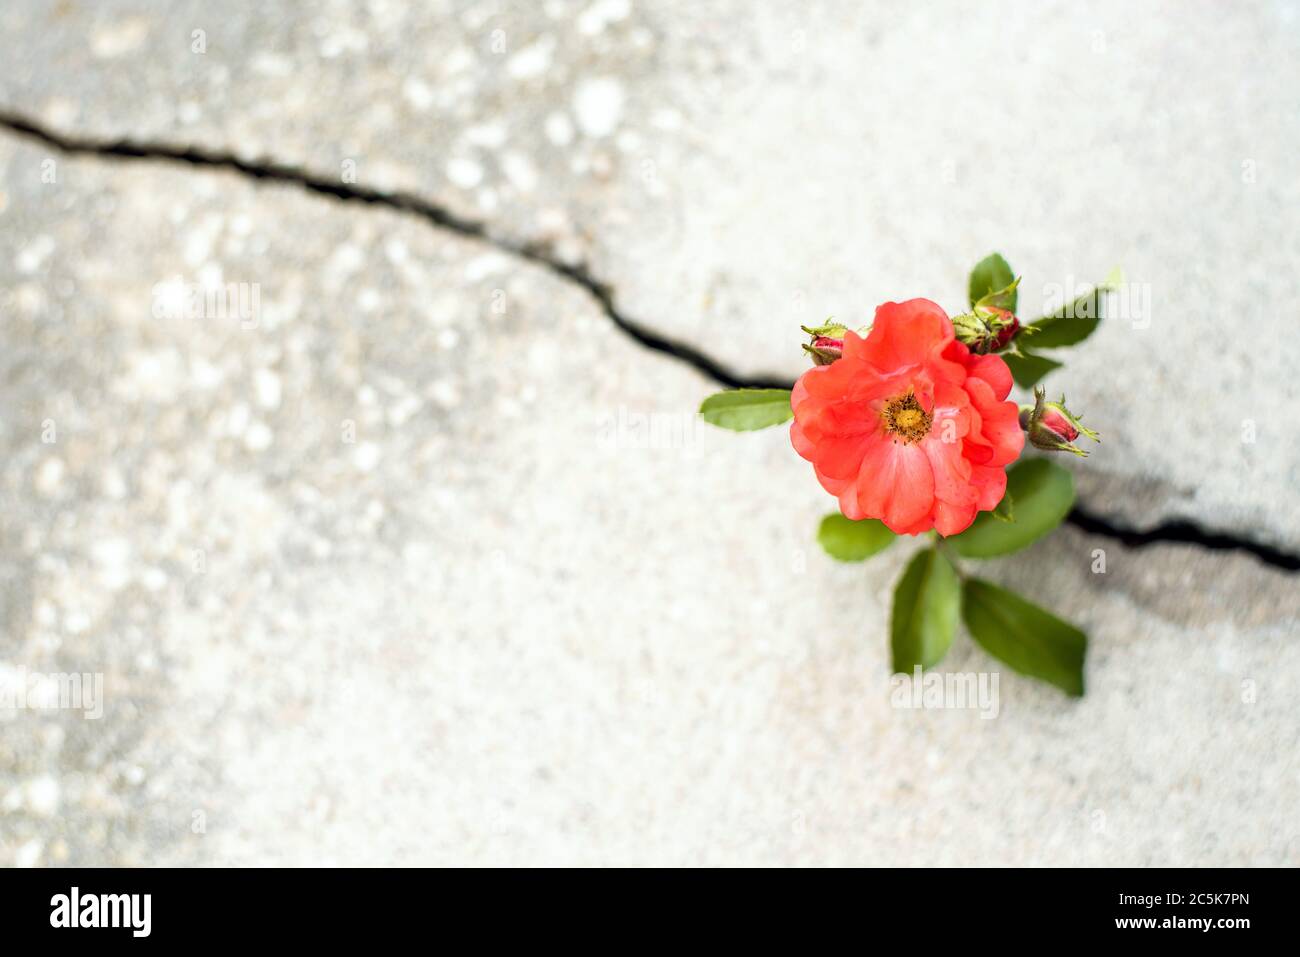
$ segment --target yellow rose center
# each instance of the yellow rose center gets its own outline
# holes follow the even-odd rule
[[[923,409],[917,401],[913,393],[909,393],[891,400],[883,407],[882,414],[887,432],[894,436],[896,441],[900,439],[905,443],[913,443],[923,438],[929,433],[933,417]]]

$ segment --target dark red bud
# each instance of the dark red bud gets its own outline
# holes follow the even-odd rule
[[[1087,452],[1071,444],[1082,434],[1095,441],[1100,441],[1099,433],[1080,424],[1079,417],[1066,408],[1063,395],[1059,402],[1046,402],[1043,388],[1034,388],[1035,406],[1022,406],[1019,415],[1019,422],[1029,441],[1035,447],[1049,451],[1067,451],[1080,456],[1086,456]]]
[[[843,339],[824,336],[815,336],[811,344],[805,346],[805,350],[810,353],[816,365],[829,365],[843,356]]]
[[[1073,442],[1080,434],[1078,429],[1063,415],[1055,409],[1048,406],[1040,420],[1039,425],[1047,429],[1067,442]]]
[[[1008,313],[1006,318],[1009,320],[1009,325],[1005,326],[998,332],[994,351],[1002,350],[1015,336],[1020,331],[1020,323],[1018,318],[1012,314]]]

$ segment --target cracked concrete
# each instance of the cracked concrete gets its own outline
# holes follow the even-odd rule
[[[495,3],[285,5],[272,2],[213,14],[200,2],[157,5],[122,0],[94,5],[11,3],[2,14],[0,102],[30,110],[53,127],[103,137],[124,135],[269,157],[385,190],[409,190],[524,244],[545,243],[563,262],[585,262],[617,291],[621,311],[672,338],[694,341],[740,372],[793,374],[803,361],[790,336],[797,322],[832,314],[865,320],[875,302],[923,293],[958,308],[969,264],[997,244],[1023,273],[1026,309],[1051,298],[1049,286],[1096,279],[1120,262],[1148,307],[1101,330],[1054,380],[1105,434],[1107,446],[1081,475],[1088,502],[1138,528],[1181,517],[1295,552],[1300,548],[1299,458],[1274,410],[1297,402],[1289,307],[1297,298],[1296,239],[1276,211],[1296,206],[1294,90],[1300,87],[1293,4],[1253,5],[1227,23],[1210,8],[1182,4],[996,5],[975,13],[953,4],[900,13],[855,3],[752,11],[747,4]],[[1202,68],[1225,49],[1240,50],[1228,76]],[[974,51],[1001,51],[997,69],[975,68]],[[1143,487],[1140,503],[1118,490]]]
[[[104,672],[108,713],[100,723],[62,713],[0,712],[0,860],[22,863],[470,862],[859,863],[1296,863],[1297,734],[1287,695],[1299,676],[1294,581],[1247,558],[1178,547],[1131,551],[1106,543],[1107,573],[1093,574],[1097,541],[1069,530],[988,574],[1042,593],[1092,632],[1088,698],[1078,704],[1005,674],[1000,720],[890,709],[883,628],[890,588],[908,548],[891,549],[868,569],[837,567],[815,552],[809,533],[825,506],[779,432],[745,437],[702,431],[681,415],[711,385],[682,365],[636,348],[576,286],[487,246],[402,216],[182,167],[60,158],[56,183],[41,181],[48,150],[0,136],[3,314],[4,667]],[[631,243],[617,221],[656,223],[623,182],[625,159],[583,168],[580,157],[622,148],[609,114],[638,119],[665,87],[716,74],[741,88],[700,86],[720,113],[700,155],[716,155],[763,71],[782,97],[814,85],[840,97],[830,65],[791,78],[763,56],[789,24],[677,11],[668,30],[664,8],[593,4],[587,19],[468,6],[345,30],[342,9],[323,6],[313,28],[270,29],[274,6],[227,17],[225,53],[253,69],[269,46],[290,60],[277,100],[238,109],[275,71],[189,87],[170,38],[202,12],[179,5],[162,14],[124,4],[32,10],[21,4],[1,12],[9,57],[0,103],[26,103],[64,130],[185,142],[176,89],[202,99],[192,142],[303,162],[342,118],[312,108],[353,104],[381,173],[360,182],[414,190],[611,277],[636,314],[675,334],[682,250]],[[1131,469],[1154,432],[1145,428],[1104,467],[1111,443],[1079,472],[1089,496],[1146,520],[1205,494],[1210,518],[1263,534],[1247,520],[1286,454],[1262,439],[1241,508],[1221,508],[1184,474]],[[456,164],[458,136],[491,120],[555,135],[560,102],[572,125],[570,181],[533,157],[536,202],[562,205],[594,233],[539,232],[548,215],[519,196],[490,209],[480,195],[506,174]],[[546,28],[605,40],[555,40],[549,68],[533,79],[482,66],[469,105],[442,106],[401,64],[464,61],[439,43],[482,39],[523,19],[534,59]],[[259,322],[154,315],[181,282],[257,284]],[[464,128],[359,108],[376,97],[370,82],[393,82],[442,119],[464,109]],[[716,215],[694,174],[668,177],[662,205]],[[986,671],[991,662],[962,640],[947,666]],[[1058,10],[1033,26],[1050,40],[1079,28]],[[385,157],[411,157],[424,180],[383,175]],[[745,269],[774,264],[743,244],[722,244]],[[663,135],[678,144],[700,140],[699,115]],[[652,51],[638,60],[621,43],[645,26]],[[302,144],[278,139],[273,107],[292,119]],[[756,328],[750,349],[717,353],[762,361],[766,332]],[[337,58],[353,82],[321,82]],[[746,278],[737,309],[766,294]],[[820,248],[798,246],[789,275]],[[479,155],[507,155],[484,133]],[[1205,486],[1233,464],[1221,453]],[[1272,534],[1290,542],[1285,509]],[[869,49],[891,41],[867,26]]]

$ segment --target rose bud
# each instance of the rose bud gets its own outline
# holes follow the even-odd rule
[[[843,356],[843,336],[848,328],[839,324],[830,322],[818,327],[800,327],[813,338],[811,342],[803,345],[803,349],[811,355],[815,365],[822,366],[829,365]]]
[[[1018,333],[1021,327],[1018,317],[1006,310],[998,309],[999,318],[1002,324],[1001,328],[997,332],[997,336],[993,351],[999,351],[1006,347]]]
[[[977,305],[974,312],[957,316],[952,319],[956,338],[968,346],[972,353],[980,355],[1002,351],[1022,329],[1018,318],[1008,310],[993,306]]]
[[[828,365],[843,356],[843,340],[829,337],[815,337],[812,343],[803,347],[812,355],[814,364],[819,365]]]
[[[1089,453],[1072,444],[1082,434],[1095,441],[1101,441],[1098,433],[1082,425],[1079,417],[1066,409],[1064,396],[1057,402],[1046,402],[1044,389],[1035,388],[1035,406],[1021,406],[1019,421],[1031,444],[1040,449],[1051,451],[1068,451],[1084,458]]]

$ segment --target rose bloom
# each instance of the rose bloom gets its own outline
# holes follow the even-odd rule
[[[955,339],[952,323],[939,305],[924,299],[880,305],[867,337],[845,332],[842,358],[806,371],[793,389],[791,437],[795,450],[812,464],[822,486],[838,499],[842,513],[850,519],[878,518],[897,534],[916,534],[933,529],[947,537],[970,526],[978,511],[996,508],[1006,489],[1005,466],[1016,459],[1025,444],[1015,402],[1005,401],[1013,381],[1006,363],[996,355],[977,356]]]

